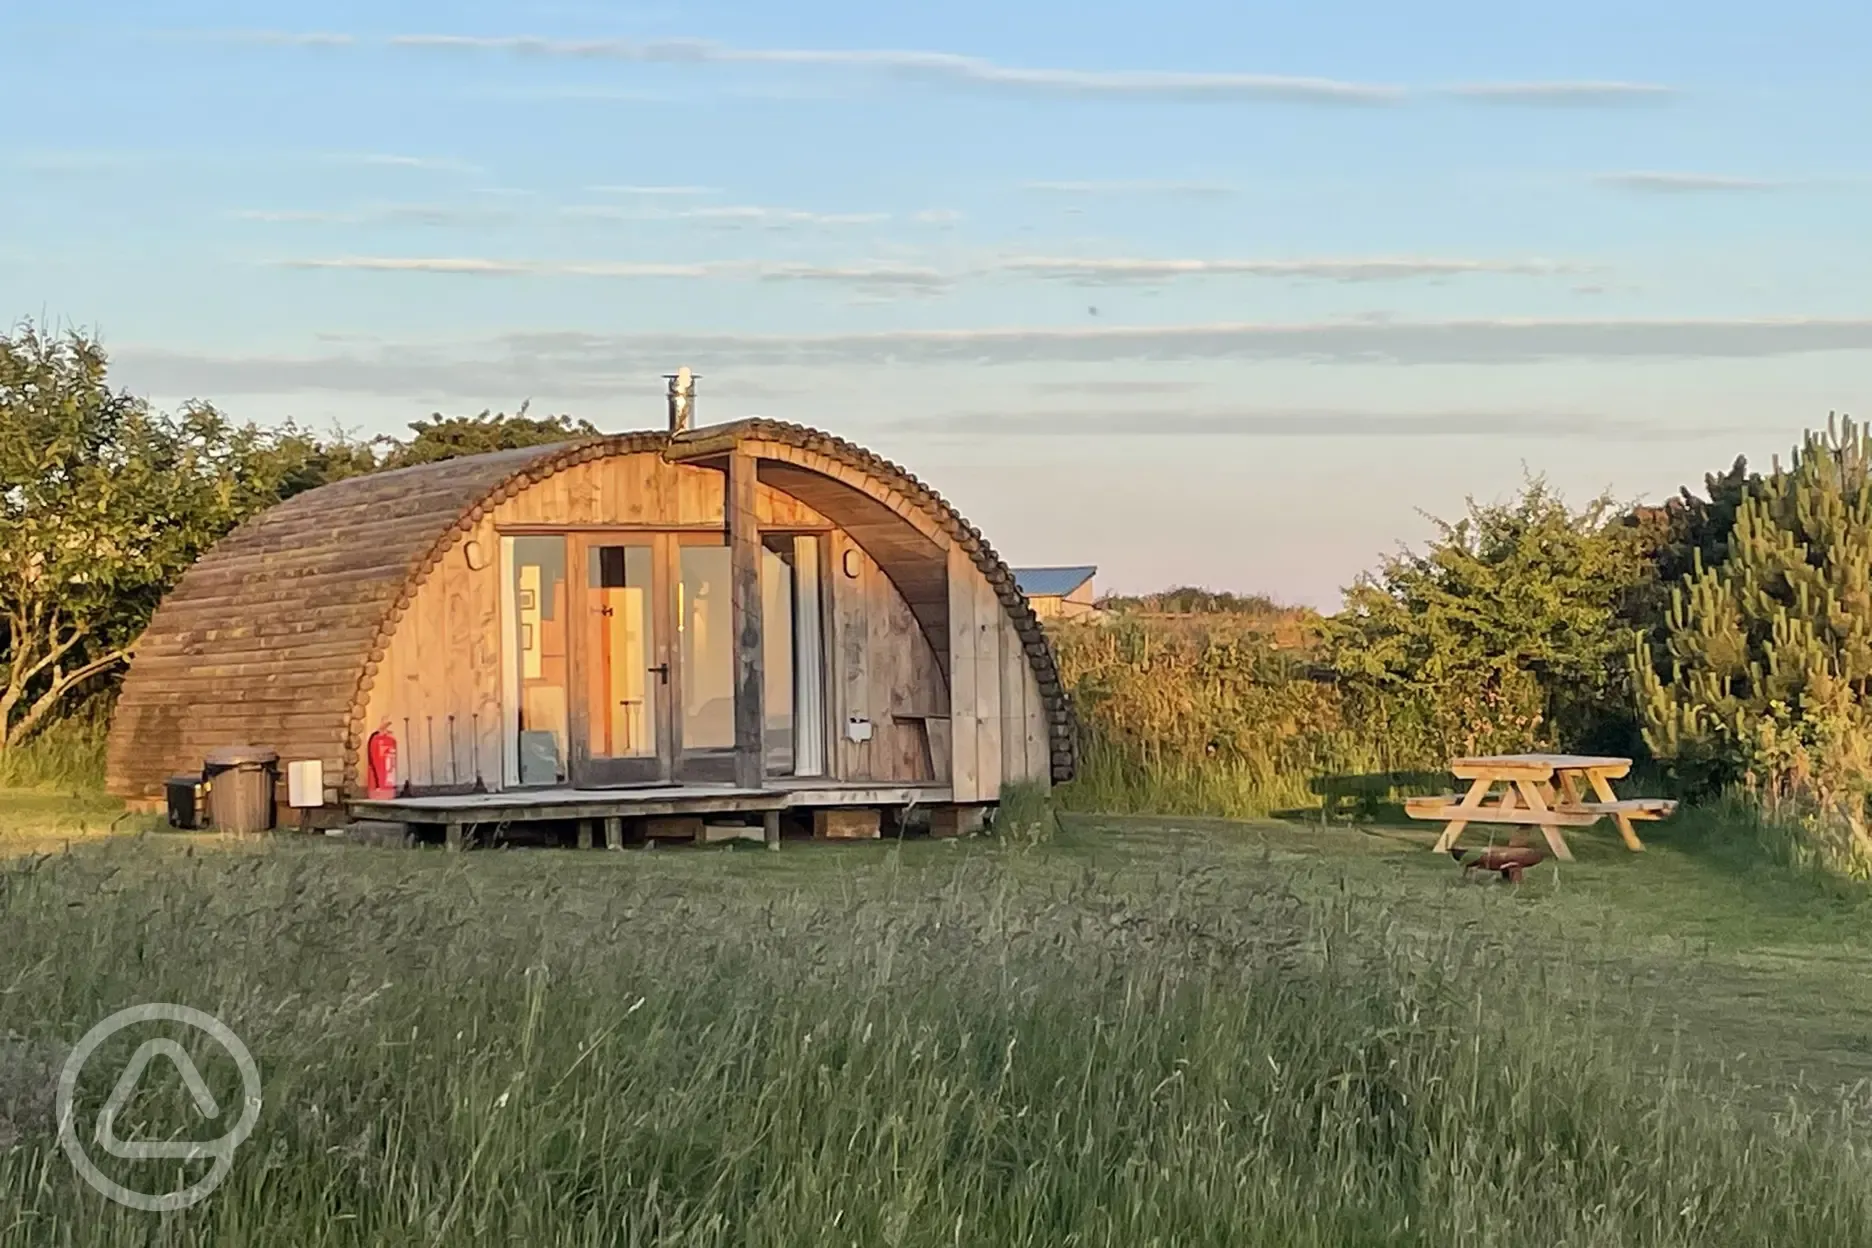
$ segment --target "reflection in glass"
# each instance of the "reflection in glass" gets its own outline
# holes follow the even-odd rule
[[[765,734],[765,767],[767,774],[789,775],[794,769],[794,592],[793,569],[787,558],[771,549],[763,548],[761,564]]]
[[[654,757],[657,751],[651,656],[654,652],[653,614],[650,608],[654,560],[651,546],[593,546],[588,554],[589,660],[587,667],[587,721],[591,727],[590,755],[601,758]]]
[[[561,536],[531,536],[509,538],[514,636],[510,637],[510,653],[516,655],[520,698],[518,732],[519,780],[522,785],[548,785],[563,782],[566,776],[568,649],[566,625],[566,543]]]
[[[732,749],[735,743],[733,686],[734,658],[730,596],[731,559],[727,546],[686,546],[681,547],[678,611],[682,673],[682,742],[684,750]]]

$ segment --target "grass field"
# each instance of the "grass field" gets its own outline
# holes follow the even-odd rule
[[[1643,857],[1599,833],[1575,837],[1578,865],[1538,868],[1519,890],[1461,882],[1451,861],[1422,852],[1426,831],[1072,816],[1052,843],[1015,848],[992,841],[615,852],[406,852],[288,841],[241,845],[168,833],[103,837],[110,808],[0,794],[0,1244],[1773,1245],[1872,1243],[1872,1163],[1865,1152],[1872,1051],[1872,906],[1860,891],[1772,867],[1710,826],[1661,827]],[[154,999],[209,1009],[246,1040],[264,1072],[265,1109],[223,1187],[195,1209],[163,1216],[118,1209],[80,1185],[54,1139],[48,1089],[69,1045],[111,1010]],[[131,1101],[122,1135],[187,1132],[180,1089],[156,1083]],[[107,1045],[80,1089],[88,1113],[115,1079]],[[176,1163],[114,1162],[113,1176],[161,1182]],[[225,1108],[239,1083],[204,1051],[203,1067]]]

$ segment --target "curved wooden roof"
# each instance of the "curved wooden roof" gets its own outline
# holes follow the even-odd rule
[[[366,691],[389,638],[416,588],[457,539],[495,504],[574,464],[614,455],[657,450],[674,459],[695,458],[705,443],[760,441],[811,452],[872,480],[965,550],[993,587],[1024,645],[1047,708],[1054,779],[1070,779],[1074,758],[1071,712],[1047,638],[1009,570],[974,527],[908,471],[844,440],[796,425],[756,420],[680,434],[636,433],[466,457],[340,481],[289,499],[234,530],[188,571],[161,604],[138,644],[118,702],[106,766],[111,791],[136,798],[159,795],[170,759],[201,757],[208,749],[231,744],[268,744],[283,728],[295,736],[294,751],[353,769],[362,743]]]

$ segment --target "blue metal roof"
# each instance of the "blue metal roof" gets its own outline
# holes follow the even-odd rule
[[[1092,579],[1098,569],[1094,566],[1017,568],[1011,569],[1022,592],[1029,597],[1064,597]]]

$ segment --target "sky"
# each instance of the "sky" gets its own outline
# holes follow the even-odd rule
[[[392,434],[434,411],[566,413],[613,432],[664,425],[663,373],[696,370],[698,423],[758,415],[821,427],[901,462],[957,505],[1012,564],[1098,564],[1101,591],[1198,584],[1330,608],[1356,576],[1475,500],[1502,501],[1539,474],[1572,500],[1661,498],[1744,455],[1764,464],[1834,412],[1872,414],[1871,79],[1872,5],[1582,0],[1566,3],[1184,0],[862,5],[846,0],[680,3],[94,1],[84,6],[0,4],[0,72],[16,123],[0,131],[0,316],[100,335],[118,383],[167,407],[205,398],[237,418]]]

